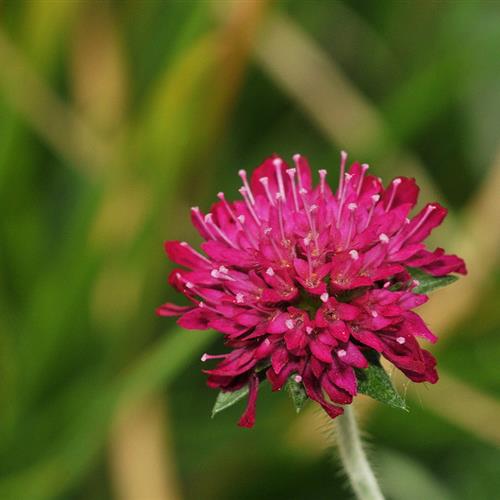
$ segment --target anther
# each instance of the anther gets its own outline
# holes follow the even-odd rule
[[[307,326],[306,328],[306,332],[309,336],[313,331],[313,328],[309,326]]]
[[[377,311],[373,310],[372,312],[371,310],[371,316],[374,318],[378,317],[379,315]]]
[[[302,377],[300,375],[296,375],[294,376],[294,380],[297,384],[298,383],[302,382]]]
[[[379,239],[381,243],[385,244],[389,243],[389,238],[385,233],[381,233],[379,236]]]
[[[321,294],[320,299],[323,303],[326,303],[329,299],[329,294],[325,292],[326,293]]]
[[[290,330],[294,328],[294,324],[293,320],[289,319],[288,318],[285,322],[286,327]]]
[[[269,276],[274,276],[275,274],[274,270],[270,267],[269,266],[266,270],[266,274]]]
[[[244,295],[241,293],[237,293],[235,299],[236,297],[236,302],[239,304],[244,303]]]
[[[359,206],[355,203],[349,203],[347,207],[349,211],[355,211],[358,207]]]
[[[405,338],[400,336],[401,337],[397,337],[396,341],[401,345],[405,343],[406,341],[406,339]]]
[[[350,257],[354,260],[358,260],[359,258],[359,253],[355,250],[351,250],[349,253]]]
[[[337,352],[338,357],[342,357],[341,358],[346,356],[347,354],[347,352],[343,349],[341,349],[337,351]]]

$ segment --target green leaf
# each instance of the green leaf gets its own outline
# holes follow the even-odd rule
[[[226,392],[220,391],[216,399],[212,412],[211,417],[214,418],[216,414],[221,412],[232,406],[242,399],[245,398],[249,391],[248,386],[245,386],[240,389],[236,391],[230,392]]]
[[[288,393],[294,405],[296,412],[299,413],[302,409],[308,397],[302,384],[295,381],[293,376],[288,378],[285,386]]]
[[[395,408],[402,409],[408,411],[405,401],[396,390],[393,385],[389,376],[378,362],[371,363],[367,369],[356,369],[358,384],[358,392],[366,395]]]
[[[409,267],[407,271],[411,274],[412,278],[418,281],[419,285],[415,287],[412,291],[415,293],[426,294],[434,290],[448,285],[456,281],[459,277],[452,275],[448,275],[440,277],[436,277],[428,274],[424,272],[419,269]]]

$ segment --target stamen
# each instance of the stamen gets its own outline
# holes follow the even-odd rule
[[[275,274],[274,270],[270,267],[268,267],[266,271],[266,274],[271,277],[275,275]]]
[[[293,320],[289,319],[288,318],[285,322],[286,327],[290,330],[294,328],[294,324]]]
[[[289,176],[292,189],[292,191],[294,202],[295,210],[299,212],[299,206],[298,202],[297,193],[295,182],[295,179],[296,169],[292,168],[291,169],[287,169],[286,172]]]
[[[209,311],[216,313],[214,314],[220,315],[220,312],[216,309],[212,307],[207,305],[207,304],[203,302],[199,302],[198,305],[199,308],[204,309],[211,310]]]
[[[388,212],[390,209],[394,200],[398,187],[401,183],[403,181],[399,178],[397,178],[392,181],[393,187],[392,193],[387,206],[384,212]]]
[[[363,182],[364,180],[364,176],[369,167],[369,165],[367,164],[362,164],[361,166],[362,170],[358,184],[357,189],[357,197],[359,197],[362,187]]]
[[[308,193],[306,189],[302,188],[299,191],[304,208],[306,217],[310,228],[316,251],[319,251],[318,238],[313,218],[311,217],[312,207],[313,206],[309,207],[307,201],[305,197]]]
[[[238,249],[238,246],[234,244],[221,228],[220,228],[214,223],[212,214],[208,213],[205,217],[205,221],[206,223],[211,225],[222,239],[229,245],[233,248]]]
[[[348,247],[351,241],[353,229],[354,227],[354,213],[358,206],[356,203],[350,203],[347,207],[351,214],[350,220],[349,221],[349,225],[347,238],[346,243],[346,247]]]
[[[244,303],[245,299],[243,294],[241,293],[237,293],[235,297],[237,303],[240,304]]]
[[[298,182],[299,190],[299,191],[304,188],[303,187],[302,181],[300,173],[300,164],[302,163],[303,159],[302,155],[298,154],[294,154],[293,156],[293,160],[295,163],[297,171]]]
[[[323,169],[322,169],[318,171],[320,178],[320,192],[322,197],[324,196],[325,188],[325,180],[327,173],[327,171]]]
[[[371,220],[373,216],[374,210],[376,206],[380,199],[380,195],[378,194],[376,194],[371,196],[372,201],[372,205],[369,212],[365,227],[365,230],[370,224]]]
[[[345,151],[340,151],[341,158],[340,171],[339,186],[337,194],[337,199],[338,199],[342,196],[343,190],[344,179],[345,171],[345,167],[348,155]]]
[[[379,236],[379,239],[381,243],[385,244],[389,243],[389,238],[385,233],[381,233]]]
[[[267,177],[263,177],[259,179],[259,181],[263,186],[267,197],[272,206],[275,206],[275,204],[269,188],[269,184],[268,179]]]
[[[207,258],[205,256],[198,252],[190,246],[187,242],[184,241],[180,243],[181,246],[188,249],[192,254],[198,257],[203,260],[207,263],[212,264],[212,262]]]
[[[313,331],[313,328],[309,326],[307,326],[306,328],[306,332],[309,336]]]
[[[302,380],[302,376],[298,375],[296,375],[294,376],[294,380],[297,384],[298,383],[302,382],[303,378]]]
[[[354,260],[358,260],[359,258],[359,253],[355,250],[351,250],[349,253],[350,257]]]
[[[344,176],[345,180],[343,184],[343,189],[341,193],[337,215],[337,228],[339,228],[340,220],[343,207],[345,201],[345,197],[348,185],[349,182],[352,177],[352,175],[348,173],[344,174]]]
[[[409,239],[423,224],[427,219],[431,212],[435,210],[437,206],[433,205],[429,205],[426,210],[426,211],[419,222],[417,224],[410,232],[407,236],[406,234],[405,240]]]
[[[401,345],[405,343],[406,341],[406,339],[405,338],[400,336],[401,337],[397,337],[396,341]]]
[[[374,318],[378,317],[379,315],[377,311],[373,310],[372,312],[371,310],[371,316]]]
[[[227,354],[215,355],[211,355],[207,353],[204,353],[200,358],[202,362],[206,362],[207,360],[214,359],[223,359],[227,357]]]
[[[220,199],[229,215],[237,224],[242,230],[243,228],[241,224],[241,223],[236,215],[225,198],[225,196],[223,192],[219,192],[216,196]]]
[[[320,298],[322,302],[326,303],[329,299],[329,294],[325,292],[326,293],[321,294]]]
[[[339,349],[337,352],[338,357],[340,357],[341,358],[346,356],[347,354],[347,352],[343,349]]]
[[[203,228],[209,235],[212,239],[216,239],[214,234],[213,233],[207,225],[204,220],[199,209],[199,207],[192,207],[191,209],[192,213],[194,213],[196,217],[202,226]]]
[[[273,160],[274,167],[275,165],[275,170],[278,183],[279,192],[281,195],[283,200],[286,201],[286,197],[283,180],[282,173],[282,169],[283,161],[279,158],[277,158]]]
[[[283,213],[282,208],[282,198],[281,193],[276,193],[276,199],[278,207],[278,219],[282,241],[285,242],[286,240],[284,225]]]
[[[248,190],[244,187],[243,187],[239,189],[240,194],[242,195],[245,201],[247,207],[250,213],[258,226],[261,226],[261,222],[255,211],[249,198],[249,194]]]
[[[218,279],[229,281],[236,282],[237,280],[227,274],[223,272],[220,271],[222,270],[213,269],[210,273],[213,278]]]
[[[247,179],[247,175],[246,171],[242,169],[238,173],[248,194],[250,203],[253,205],[255,204],[255,199],[252,192]]]

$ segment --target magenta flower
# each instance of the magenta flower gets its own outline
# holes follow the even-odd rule
[[[342,152],[339,188],[333,193],[325,180],[327,171],[319,170],[319,185],[313,188],[309,166],[304,156],[294,155],[295,168],[289,168],[281,158],[273,156],[256,169],[248,182],[245,170],[240,171],[242,200],[228,202],[222,192],[206,216],[196,207],[192,209],[192,220],[205,242],[201,245],[204,255],[184,242],[167,242],[165,248],[170,259],[183,267],[171,272],[169,282],[191,302],[187,307],[166,303],[157,310],[159,315],[180,317],[177,324],[188,329],[213,329],[223,333],[230,352],[219,355],[203,355],[202,360],[222,359],[214,369],[206,370],[209,386],[228,393],[249,386],[248,406],[238,424],[248,428],[254,424],[256,399],[260,379],[266,376],[274,391],[281,389],[290,377],[303,388],[309,398],[319,403],[332,418],[339,416],[357,393],[357,371],[368,368],[370,356],[377,353],[390,361],[413,381],[435,383],[438,378],[434,356],[419,346],[416,336],[435,343],[436,338],[413,309],[426,302],[428,296],[411,291],[419,284],[409,274],[408,268],[417,268],[433,276],[443,276],[453,272],[466,274],[463,260],[440,249],[430,252],[423,242],[446,215],[446,209],[436,203],[428,204],[411,219],[408,215],[416,203],[419,189],[413,178],[396,178],[385,189],[379,178],[367,175],[368,165],[355,163],[345,174],[346,154]]]

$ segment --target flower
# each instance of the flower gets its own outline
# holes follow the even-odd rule
[[[294,155],[295,168],[289,168],[279,156],[272,156],[256,169],[249,180],[245,171],[240,169],[242,199],[229,203],[222,192],[210,212],[204,215],[196,206],[191,211],[193,223],[204,240],[201,254],[186,242],[170,241],[164,245],[169,258],[182,267],[171,272],[169,282],[190,301],[190,305],[180,306],[168,303],[158,308],[158,315],[180,317],[177,324],[188,329],[214,329],[223,334],[230,352],[219,355],[202,355],[202,361],[220,359],[219,364],[208,371],[208,386],[226,391],[234,391],[249,385],[248,405],[238,425],[249,427],[253,426],[259,380],[265,376],[275,391],[281,389],[290,377],[303,386],[308,397],[319,403],[332,419],[343,412],[342,405],[350,404],[357,393],[356,369],[368,368],[370,354],[377,353],[391,362],[413,381],[435,383],[438,378],[434,356],[419,346],[416,336],[435,343],[436,338],[413,309],[427,301],[427,296],[412,291],[417,284],[406,268],[414,267],[434,276],[467,272],[463,260],[454,255],[446,255],[441,247],[431,253],[423,242],[446,215],[446,209],[436,203],[428,204],[412,218],[409,214],[417,202],[419,189],[414,179],[397,177],[384,189],[380,178],[367,175],[368,165],[355,163],[345,172],[347,155],[342,152],[339,187],[334,194],[326,182],[327,171],[319,169],[319,185],[313,187],[309,165],[302,155]]]

